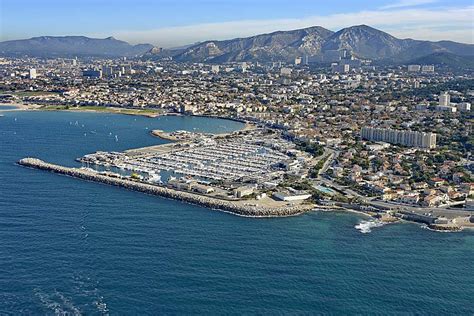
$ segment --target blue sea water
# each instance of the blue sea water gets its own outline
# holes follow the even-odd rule
[[[10,110],[17,109],[17,107],[13,105],[8,105],[0,104],[0,111],[5,110]]]
[[[413,224],[388,225],[376,228],[370,234],[362,234],[353,227],[364,219],[354,214],[313,212],[297,217],[269,219],[244,218],[176,201],[17,166],[14,162],[26,156],[38,157],[51,162],[74,166],[76,157],[99,150],[121,150],[164,142],[149,135],[150,129],[217,131],[239,129],[241,123],[194,117],[173,117],[151,118],[94,113],[34,112],[4,112],[0,120],[0,314],[299,314],[470,314],[474,314],[474,236],[473,232],[435,233]]]

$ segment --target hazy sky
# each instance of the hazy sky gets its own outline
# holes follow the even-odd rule
[[[433,40],[452,40],[474,44],[474,0],[335,0],[154,0],[0,0],[0,40],[19,39],[45,35],[84,35],[94,37],[105,37],[112,36],[133,43],[149,43],[162,47],[173,47],[210,39],[225,39],[252,35],[279,30],[287,30],[317,25],[336,31],[344,27],[360,24],[366,24],[380,29],[400,38],[409,38]]]

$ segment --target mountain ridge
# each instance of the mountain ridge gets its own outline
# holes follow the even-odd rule
[[[248,37],[242,37],[226,40],[208,40],[189,47],[174,57],[179,61],[192,61],[203,60],[211,62],[250,61],[254,60],[263,61],[274,61],[281,60],[285,58],[291,58],[296,55],[307,54],[317,54],[319,50],[321,41],[334,33],[334,32],[319,26],[313,26],[311,27],[286,31],[276,31],[269,33],[260,34]],[[308,43],[313,43],[313,45],[308,45]]]
[[[124,41],[118,40],[111,36],[103,39],[86,37],[87,36],[39,36],[28,39],[16,40],[0,42],[0,55],[7,56],[21,56],[44,57],[133,57],[141,55],[154,47],[150,44],[142,44],[132,45]]]
[[[215,63],[245,61],[261,61],[265,62],[272,61],[291,61],[295,58],[307,56],[317,61],[324,62],[330,62],[332,57],[324,58],[345,50],[352,55],[362,59],[381,60],[390,61],[394,63],[407,62],[413,59],[437,53],[444,53],[462,56],[474,56],[474,45],[445,40],[441,41],[430,41],[410,39],[400,39],[378,29],[363,24],[344,28],[336,32],[331,31],[318,26],[287,31],[279,31],[247,37],[236,38],[227,40],[210,40],[195,44],[181,50],[177,50],[173,53],[164,49],[167,57],[172,56],[174,60],[188,62],[206,62]]]
[[[263,62],[282,61],[291,62],[297,57],[307,57],[313,61],[320,62],[330,62],[343,52],[358,58],[397,63],[406,62],[425,56],[438,53],[445,53],[449,56],[466,56],[470,58],[474,55],[474,45],[445,40],[441,41],[430,41],[410,39],[400,39],[378,29],[363,24],[344,28],[336,32],[324,28],[320,26],[315,26],[287,31],[278,31],[246,37],[223,40],[209,40],[179,47],[174,49],[160,49],[150,44],[140,44],[134,45],[109,37],[102,39],[96,39],[83,36],[65,36],[61,37],[49,36],[34,37],[30,39],[0,42],[0,55],[7,56],[21,56],[25,55],[41,57],[91,56],[96,57],[140,57],[144,59],[153,59],[170,58],[179,62],[203,62],[214,63],[237,62]]]

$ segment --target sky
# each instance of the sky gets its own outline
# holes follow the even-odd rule
[[[81,35],[102,38],[110,36],[135,44],[140,43],[149,43],[163,48],[176,47],[206,40],[217,40],[248,36],[280,30],[289,30],[318,25],[334,31],[354,25],[366,24],[401,38],[410,38],[428,40],[450,40],[467,43],[474,43],[474,0],[327,0],[131,0],[0,0],[0,41],[45,36]]]

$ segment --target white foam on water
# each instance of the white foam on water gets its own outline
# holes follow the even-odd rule
[[[52,311],[56,315],[82,315],[81,311],[72,303],[70,299],[66,298],[63,294],[56,290],[55,293],[49,294],[45,293],[39,289],[34,289],[35,295],[40,301],[43,306]]]
[[[369,233],[371,232],[373,228],[380,227],[385,225],[385,223],[379,220],[373,220],[369,221],[362,221],[358,224],[354,226],[354,227],[362,233],[364,234]]]
[[[62,304],[69,312],[69,314],[76,315],[81,315],[81,313],[80,309],[76,307],[70,299],[66,297],[60,292],[56,290],[56,295],[61,299],[63,304]]]
[[[98,287],[99,281],[95,280],[88,276],[81,274],[77,274],[79,275],[74,276],[74,281],[75,285],[74,289],[76,293],[79,293],[79,295],[88,297],[92,300],[91,303],[88,303],[87,306],[92,306],[98,311],[100,315],[109,315],[109,310],[107,304],[104,300],[103,296],[99,294],[99,290]]]
[[[98,311],[102,313],[102,314],[110,312],[109,311],[107,305],[103,300],[103,299],[102,295],[98,300],[94,302],[95,305]]]

